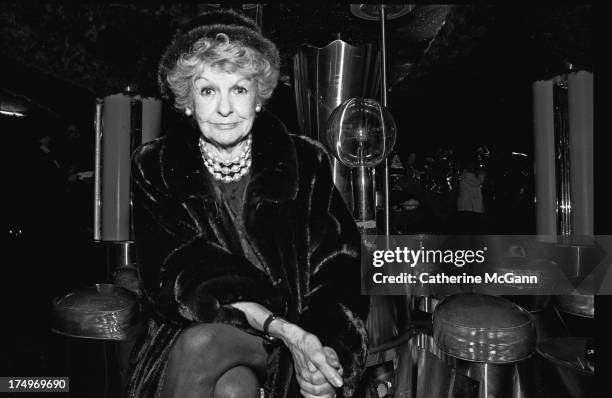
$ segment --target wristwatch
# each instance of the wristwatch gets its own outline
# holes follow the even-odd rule
[[[276,319],[285,319],[283,318],[272,313],[266,318],[266,319],[263,324],[263,332],[267,339],[271,341],[275,341],[277,339],[275,338],[269,334],[269,327],[272,321]]]

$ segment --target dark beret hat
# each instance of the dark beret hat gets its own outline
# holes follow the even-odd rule
[[[190,52],[193,44],[201,38],[214,38],[220,33],[224,33],[233,41],[239,41],[244,45],[252,48],[262,53],[265,58],[270,62],[273,67],[278,68],[280,63],[279,53],[275,44],[264,37],[256,23],[251,19],[232,10],[220,9],[200,15],[192,21],[176,35],[166,50],[161,59],[158,70],[158,84],[163,98],[171,98],[172,94],[166,79],[168,72],[175,67],[178,60],[183,54]]]

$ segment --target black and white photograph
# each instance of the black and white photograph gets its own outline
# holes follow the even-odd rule
[[[610,155],[602,140],[609,111],[601,100],[612,86],[608,70],[600,66],[595,17],[603,11],[587,3],[553,3],[362,4],[338,1],[327,3],[158,2],[72,3],[1,2],[0,8],[0,127],[4,141],[7,238],[1,286],[3,327],[0,352],[0,392],[11,397],[150,398],[601,398],[604,339],[602,317],[612,289],[612,222],[607,187]]]

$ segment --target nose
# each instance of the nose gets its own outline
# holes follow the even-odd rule
[[[229,116],[232,112],[233,108],[230,97],[228,94],[222,94],[219,98],[219,102],[218,104],[217,111],[221,116],[225,117]]]

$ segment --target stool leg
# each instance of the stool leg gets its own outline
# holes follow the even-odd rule
[[[416,339],[410,339],[402,348],[398,349],[399,353],[398,364],[395,373],[395,378],[394,385],[396,398],[414,398],[416,391],[416,381],[413,376],[413,372],[416,365],[413,360],[414,352],[418,349],[416,346]]]
[[[121,361],[119,347],[120,342],[110,341],[103,341],[103,359],[104,363],[103,372],[103,398],[113,398],[121,396],[123,383],[122,376]]]

